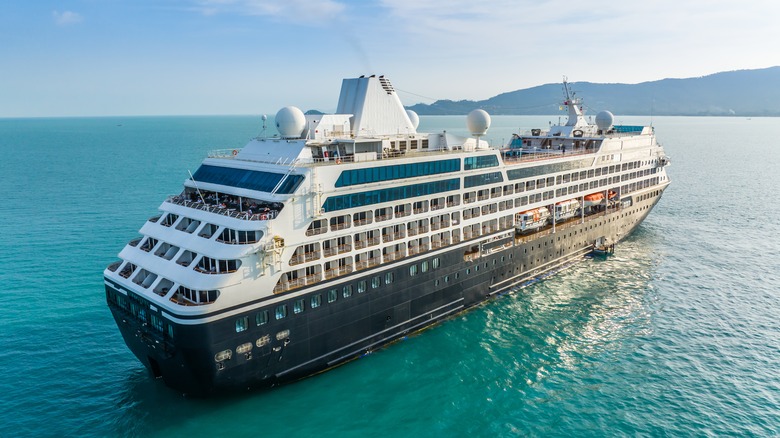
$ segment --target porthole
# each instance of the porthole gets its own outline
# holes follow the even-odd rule
[[[265,324],[268,323],[269,317],[269,315],[268,310],[263,310],[256,315],[256,325],[260,326]]]
[[[277,306],[275,310],[275,318],[278,320],[285,318],[287,315],[287,306],[283,304],[278,306]]]

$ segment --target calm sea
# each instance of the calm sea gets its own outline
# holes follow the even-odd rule
[[[168,194],[178,193],[184,181],[210,149],[239,147],[261,131],[258,117],[126,117],[112,118],[0,119],[0,436],[214,436],[227,437],[312,436],[668,436],[780,435],[780,192],[775,185],[780,171],[779,118],[654,118],[653,124],[672,161],[671,186],[644,224],[606,260],[587,260],[562,273],[499,299],[392,346],[327,373],[270,391],[209,400],[186,399],[152,378],[126,348],[105,305],[102,272]],[[551,117],[494,117],[488,139],[505,142],[516,128],[546,127]],[[422,129],[465,133],[463,117],[422,117]],[[647,118],[617,118],[623,124],[647,123]]]

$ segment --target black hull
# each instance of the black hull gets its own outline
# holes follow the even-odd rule
[[[512,229],[479,238],[454,248],[434,251],[324,282],[305,290],[290,291],[288,300],[266,304],[255,302],[244,311],[230,316],[212,315],[212,322],[196,324],[173,324],[171,338],[167,327],[155,327],[150,314],[159,313],[155,306],[131,292],[127,294],[128,300],[149,312],[140,317],[128,306],[118,305],[119,286],[106,279],[107,300],[119,328],[129,348],[154,375],[163,379],[168,386],[185,393],[199,396],[273,386],[311,375],[356,358],[411,333],[441,321],[503,293],[517,289],[528,282],[562,269],[590,254],[597,239],[605,237],[616,242],[630,234],[643,220],[660,198],[665,186],[633,194],[631,205],[558,224],[554,234],[551,227],[528,236],[517,236]],[[281,303],[286,303],[290,314],[279,320],[274,319],[274,309]],[[255,315],[266,309],[271,316],[267,324],[256,326]],[[236,333],[236,319],[248,316],[248,329]],[[306,309],[294,315],[292,302],[305,298]],[[322,306],[309,308],[310,298],[316,294],[323,294]],[[223,350],[231,350],[232,358],[219,361],[214,356]],[[329,289],[337,289],[338,299],[328,304],[326,297]],[[352,295],[346,299],[341,293],[344,285],[352,285]],[[251,351],[237,354],[237,346],[251,343]],[[386,273],[393,273],[393,283],[385,284]],[[418,266],[416,276],[409,273],[412,265]],[[363,293],[358,290],[361,282],[367,285]],[[426,261],[429,267],[424,273],[422,267]],[[377,276],[379,285],[373,289]]]

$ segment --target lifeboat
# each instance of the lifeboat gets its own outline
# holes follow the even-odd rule
[[[580,206],[580,202],[576,199],[570,199],[556,203],[555,208],[555,213],[554,220],[558,222],[569,219],[578,215]]]
[[[515,216],[515,225],[517,230],[521,232],[526,232],[536,230],[546,225],[551,215],[549,211],[546,207],[538,207],[540,208],[533,209],[518,213]]]
[[[598,205],[602,203],[604,199],[604,192],[598,192],[584,196],[584,206],[587,207]]]

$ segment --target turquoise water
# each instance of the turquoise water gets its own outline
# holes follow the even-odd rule
[[[607,435],[674,436],[780,435],[780,242],[780,204],[774,184],[780,171],[780,149],[769,140],[780,127],[780,118],[655,118],[654,125],[674,164],[669,169],[673,183],[645,223],[606,260],[587,260],[556,276],[499,299],[378,352],[324,374],[270,391],[209,400],[186,399],[152,378],[125,347],[104,302],[102,272],[167,195],[179,192],[188,169],[194,171],[209,149],[238,147],[261,130],[257,117],[140,117],[136,118],[0,119],[0,180],[2,184],[0,260],[0,436],[405,436],[603,436]],[[508,139],[514,128],[546,127],[549,117],[505,117],[494,117],[489,139]],[[421,129],[441,129],[464,134],[461,117],[422,117]],[[627,117],[617,122],[640,125],[648,119]]]

